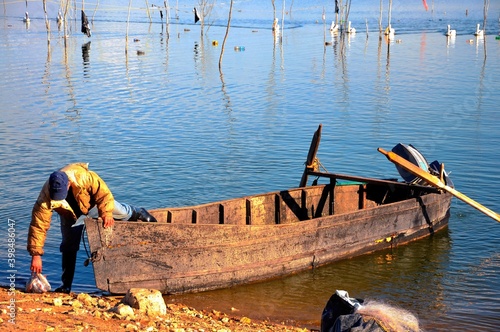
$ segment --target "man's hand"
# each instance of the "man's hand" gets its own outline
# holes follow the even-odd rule
[[[114,224],[114,220],[112,216],[106,216],[102,218],[104,223],[104,228],[112,227]]]
[[[42,260],[41,256],[32,256],[32,258],[30,270],[35,273],[41,273],[42,271]]]

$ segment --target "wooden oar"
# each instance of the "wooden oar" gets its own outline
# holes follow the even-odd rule
[[[454,196],[468,204],[487,215],[499,222],[500,222],[500,215],[489,209],[477,202],[451,187],[448,186],[444,183],[437,177],[422,169],[403,158],[391,151],[388,152],[381,148],[378,148],[378,151],[385,155],[388,159],[395,164],[399,165],[407,171],[420,178],[426,181],[429,185],[437,187],[450,193]]]

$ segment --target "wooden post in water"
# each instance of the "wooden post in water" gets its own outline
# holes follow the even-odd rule
[[[285,0],[283,0],[282,15],[282,24],[281,28],[282,30],[280,35],[280,39],[282,43],[282,41],[284,29],[285,10]]]
[[[487,16],[489,8],[489,0],[484,0],[484,5],[483,12],[484,16],[483,27],[483,37],[484,43],[483,41],[484,53],[484,60],[486,61],[487,56],[486,49],[486,39],[487,41],[486,34],[487,36],[486,28]]]
[[[273,9],[273,23],[276,19],[276,13],[275,0],[271,0],[272,5]]]
[[[232,14],[233,0],[231,0],[230,5],[230,7],[228,17],[228,21],[226,29],[226,31],[222,45],[221,50],[219,61],[219,70],[222,78],[222,69],[221,71],[222,62],[225,46],[229,31]]]
[[[99,0],[97,0],[96,6],[94,10],[94,12],[92,18],[92,26],[93,24],[95,15],[99,5]]]
[[[164,0],[163,3],[163,4],[165,7],[165,22],[167,26],[167,40],[170,39],[170,32],[169,25],[170,21],[169,17],[170,13],[170,6],[168,2],[168,0]]]
[[[324,31],[324,45],[326,42],[326,18],[325,7],[323,7],[322,19],[323,23]]]
[[[382,30],[383,32],[382,23],[382,17],[383,13],[382,15],[383,7],[383,0],[380,0],[380,7],[379,24],[379,39],[382,39]]]
[[[150,23],[152,23],[151,15],[149,9],[148,1],[146,0],[145,0],[146,6],[147,15],[148,15]]]
[[[45,22],[47,31],[47,43],[50,44],[50,22],[48,21],[46,5],[46,0],[43,0],[43,6],[45,18]]]
[[[68,36],[67,29],[67,16],[69,5],[69,0],[66,0],[65,10],[64,13],[63,18],[64,16],[64,26],[63,30],[64,36],[64,44],[66,48],[67,46],[67,40]]]
[[[129,26],[129,22],[131,6],[131,0],[129,0],[128,13],[127,21],[126,34],[126,39],[125,52],[127,55],[128,51],[128,36]]]

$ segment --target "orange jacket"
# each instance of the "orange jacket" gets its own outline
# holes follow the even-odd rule
[[[67,174],[71,189],[82,213],[85,215],[92,207],[97,206],[100,217],[111,216],[114,208],[114,197],[104,181],[94,172],[88,170],[88,163],[74,163],[59,169]],[[44,185],[33,208],[31,221],[28,234],[27,249],[31,256],[44,254],[43,248],[46,238],[46,234],[50,226],[52,214],[52,211],[56,211],[60,215],[69,220],[76,220],[76,215],[66,200],[58,201],[51,200],[49,193],[49,181],[47,180]]]

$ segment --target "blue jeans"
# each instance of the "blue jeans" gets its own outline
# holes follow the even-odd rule
[[[83,215],[78,218],[76,222],[67,220],[61,216],[61,225],[60,225],[62,237],[62,241],[60,247],[60,252],[75,252],[79,250],[80,242],[83,229],[83,220],[88,217],[94,218],[98,218],[98,211],[97,206],[90,209],[87,215]],[[131,216],[133,211],[131,206],[127,204],[121,203],[115,200],[114,203],[113,218],[116,220],[128,220]]]

